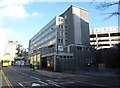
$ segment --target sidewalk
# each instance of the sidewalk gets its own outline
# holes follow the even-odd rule
[[[39,70],[34,71],[34,73],[50,77],[54,78],[63,79],[69,80],[80,83],[89,84],[99,86],[107,86],[111,88],[120,88],[120,77],[114,76],[110,76],[112,77],[108,76],[95,75],[91,74],[93,75],[89,74],[86,75],[82,74],[74,74],[68,73],[56,72],[44,70],[37,69]],[[29,71],[33,72],[33,69],[28,67],[25,67],[21,69],[31,70]]]
[[[117,87],[119,86],[119,88],[120,88],[120,82],[120,78],[116,77],[108,77],[102,76],[104,77],[100,76],[96,75],[98,76],[90,75],[73,74],[67,73],[55,72],[43,70],[37,70],[36,73],[39,74],[50,77],[54,78],[65,79],[77,82],[86,84],[90,84],[100,86]]]

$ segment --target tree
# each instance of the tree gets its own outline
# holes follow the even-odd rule
[[[107,19],[113,16],[120,16],[120,0],[116,1],[118,0],[115,1],[117,2],[102,2],[96,6],[96,10],[97,9],[101,11],[104,11],[110,8],[110,7],[117,6],[119,8],[116,8],[116,11],[106,13],[107,15],[108,13],[108,15]]]

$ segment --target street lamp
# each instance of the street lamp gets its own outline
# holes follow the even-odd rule
[[[54,71],[56,71],[56,59],[58,59],[58,28],[57,26],[56,31],[56,57],[54,57]],[[54,28],[50,28],[53,30],[56,30]]]

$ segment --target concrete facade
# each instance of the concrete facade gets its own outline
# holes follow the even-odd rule
[[[16,47],[18,44],[18,42],[16,41],[9,41],[9,39],[6,43],[5,48],[4,57],[10,58],[10,66],[13,60],[14,61],[15,56],[16,58],[16,51],[17,53],[16,48]]]
[[[93,58],[94,58],[92,53],[93,51],[91,47],[90,46],[89,26],[88,17],[88,12],[86,9],[80,8],[76,6],[71,5],[64,13],[59,16],[57,16],[52,20],[32,38],[30,39],[29,44],[29,59],[31,60],[31,64],[33,64],[33,61],[39,59],[40,59],[40,63],[39,63],[41,68],[52,68],[58,69],[62,71],[78,69],[83,68],[85,68],[92,63],[93,63]],[[37,56],[37,55],[40,55],[38,59]]]
[[[68,8],[64,13],[59,16],[62,16],[64,18],[65,22],[65,37],[66,45],[73,44],[78,44],[85,45],[89,46],[90,42],[89,29],[88,15],[88,11],[86,9],[80,8],[76,6],[72,6]]]
[[[115,26],[113,27],[108,27],[94,28],[90,29],[90,44],[96,48],[96,49],[100,49],[114,47],[115,45],[120,43],[120,31],[119,26]]]

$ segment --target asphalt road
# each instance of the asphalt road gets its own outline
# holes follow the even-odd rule
[[[2,67],[3,75],[4,73],[5,78],[7,78],[9,84],[7,85],[9,86],[13,86],[8,88],[12,88],[35,88],[33,87],[42,88],[50,88],[48,87],[55,88],[108,88],[110,87],[97,86],[80,83],[74,82],[67,79],[68,80],[58,78],[50,77],[43,75],[37,73],[29,69],[25,68],[23,70],[23,67]],[[5,82],[4,80],[3,85],[4,83],[5,85],[4,81]],[[3,88],[4,88],[4,85],[3,86]]]

